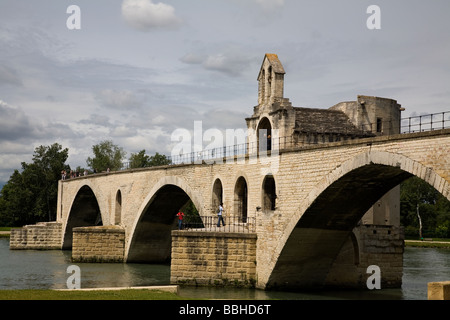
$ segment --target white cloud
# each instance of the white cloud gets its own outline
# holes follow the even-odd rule
[[[124,0],[122,4],[122,15],[127,23],[134,28],[143,31],[147,31],[155,29],[173,29],[179,27],[181,20],[176,16],[174,7],[163,3],[153,3],[152,0]]]
[[[116,109],[121,109],[126,110],[133,109],[140,106],[142,102],[134,93],[129,90],[119,90],[105,89],[100,92],[97,96],[98,101],[99,100],[100,104],[106,107]]]

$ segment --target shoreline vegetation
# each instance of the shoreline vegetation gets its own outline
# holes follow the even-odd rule
[[[153,290],[134,288],[126,288],[122,290],[107,290],[103,289],[93,290],[59,290],[47,289],[36,290],[32,289],[10,290],[0,290],[0,301],[3,300],[191,300],[187,298],[180,296],[176,293],[159,290]]]
[[[417,240],[405,239],[405,247],[412,247],[433,248],[450,248],[450,239],[431,239]]]

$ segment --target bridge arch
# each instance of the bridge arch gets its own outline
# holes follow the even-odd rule
[[[339,165],[323,179],[318,184],[300,204],[281,237],[271,262],[270,274],[265,285],[266,288],[317,288],[323,286],[327,275],[334,261],[343,245],[348,239],[357,223],[371,206],[386,193],[403,181],[415,175],[432,185],[441,193],[448,197],[445,192],[449,187],[449,183],[431,168],[419,162],[400,154],[381,151],[370,151],[361,154]]]
[[[203,209],[201,199],[185,180],[175,176],[167,176],[157,182],[144,200],[139,210],[132,228],[125,254],[125,258],[127,262],[143,262],[162,263],[170,261],[171,241],[171,231],[176,227],[176,213],[186,205],[191,200],[201,215]]]
[[[65,228],[63,243],[62,249],[72,249],[73,234],[72,229],[78,227],[95,226],[102,225],[104,220],[101,213],[106,211],[101,209],[98,201],[98,197],[93,190],[92,186],[88,184],[83,184],[78,190],[72,202]]]

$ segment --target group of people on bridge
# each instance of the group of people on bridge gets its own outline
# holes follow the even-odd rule
[[[81,172],[77,170],[77,171],[70,170],[70,171],[68,174],[66,170],[62,170],[61,173],[61,180],[65,180],[73,178],[75,178],[83,176],[87,176],[89,173],[87,169],[85,169],[82,174]],[[92,174],[96,174],[98,170],[94,169]],[[106,172],[109,173],[110,171],[110,170],[108,167]]]
[[[223,227],[225,224],[223,216],[224,209],[223,207],[223,203],[220,203],[217,214],[218,216],[217,227],[220,227],[222,222]],[[178,228],[180,231],[183,227],[183,221],[185,214],[181,211],[179,211],[176,216],[178,219]]]

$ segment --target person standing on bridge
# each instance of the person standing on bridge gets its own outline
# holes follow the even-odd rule
[[[217,227],[220,227],[220,223],[221,221],[224,227],[225,225],[223,217],[223,211],[224,211],[223,207],[223,203],[220,203],[219,208],[219,210],[217,214],[218,214],[218,220]]]
[[[180,231],[182,229],[182,225],[184,216],[184,213],[181,211],[179,211],[176,216],[178,217],[178,227]]]

